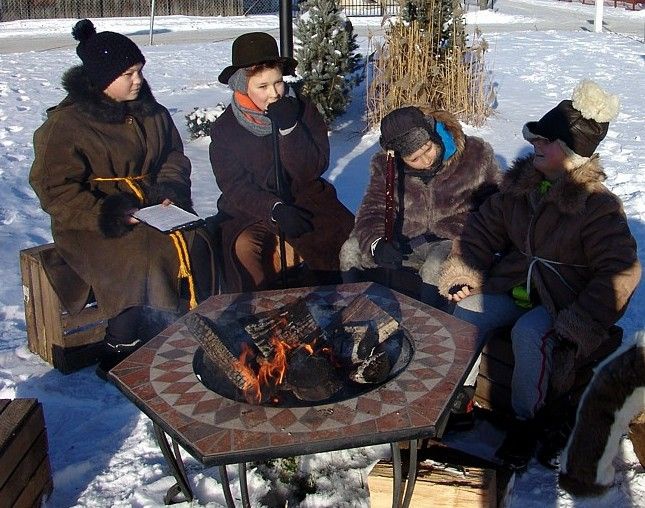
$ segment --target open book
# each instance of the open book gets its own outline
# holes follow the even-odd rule
[[[133,215],[133,217],[157,229],[162,232],[170,232],[196,226],[202,223],[203,219],[172,204],[168,205],[159,204],[137,210]]]

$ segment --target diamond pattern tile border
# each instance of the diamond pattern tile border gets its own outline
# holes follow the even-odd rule
[[[195,310],[215,321],[224,312],[242,316],[275,309],[304,297],[315,316],[317,308],[327,313],[341,308],[360,294],[369,298],[400,322],[414,342],[414,354],[407,368],[392,380],[352,399],[331,404],[292,408],[256,406],[230,400],[206,388],[193,373],[193,357],[198,345],[180,319],[111,371],[111,379],[140,409],[172,436],[197,459],[208,466],[341,449],[422,437],[433,437],[438,422],[474,360],[476,352],[476,328],[442,312],[375,283],[360,283],[343,285],[213,296]]]

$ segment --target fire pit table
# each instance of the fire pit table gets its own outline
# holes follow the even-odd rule
[[[168,492],[164,500],[168,504],[179,501],[174,498],[182,494],[185,500],[192,500],[192,492],[183,466],[179,445],[206,467],[218,466],[228,507],[234,506],[225,465],[239,464],[242,504],[250,507],[246,477],[246,462],[388,443],[392,445],[394,472],[393,506],[408,506],[413,492],[416,469],[417,438],[441,437],[453,398],[479,353],[476,328],[449,315],[376,283],[349,284],[213,296],[169,327],[110,371],[110,377],[117,387],[152,420],[156,437],[177,482]],[[368,300],[395,320],[409,342],[408,353],[382,382],[336,400],[291,405],[251,404],[222,394],[211,389],[196,369],[196,358],[203,358],[202,347],[187,325],[194,313],[215,323],[233,314],[242,318],[280,309],[302,300],[315,318],[336,315],[359,297]],[[402,478],[399,441],[410,441],[410,463],[407,486]],[[172,449],[165,435],[171,436]]]

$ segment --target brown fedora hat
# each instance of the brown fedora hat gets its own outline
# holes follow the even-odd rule
[[[240,36],[234,40],[232,47],[232,64],[224,69],[217,78],[222,84],[227,84],[231,76],[240,68],[245,68],[264,63],[273,62],[278,62],[284,65],[284,74],[293,74],[297,65],[297,61],[289,57],[280,57],[276,41],[271,35],[263,32],[251,32]]]

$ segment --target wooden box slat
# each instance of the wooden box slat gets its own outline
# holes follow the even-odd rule
[[[76,315],[70,315],[63,309],[57,296],[46,275],[41,262],[40,253],[48,249],[54,249],[54,244],[47,244],[20,251],[20,259],[29,349],[62,372],[69,373],[96,362],[100,343],[105,335],[106,318],[95,304],[88,306]]]
[[[15,400],[0,400],[0,508],[39,506],[40,500],[49,495],[53,486],[48,455],[48,445],[42,406],[36,399],[17,399]]]
[[[483,349],[479,374],[477,378],[475,399],[478,404],[486,409],[501,411],[508,414],[512,414],[511,395],[511,383],[514,363],[512,346],[508,330],[499,330],[487,343]]]
[[[12,508],[40,508],[42,500],[47,498],[51,493],[53,489],[53,483],[51,469],[48,456],[45,456],[31,478],[30,484],[25,487],[20,495],[15,501]]]
[[[444,469],[422,462],[419,466],[414,492],[409,505],[413,508],[424,508],[431,507],[435,508],[478,507],[493,508],[497,506],[496,470],[473,467],[462,467],[463,471]],[[379,462],[371,471],[368,478],[368,483],[370,495],[370,507],[375,508],[392,507],[393,484],[391,463]]]

